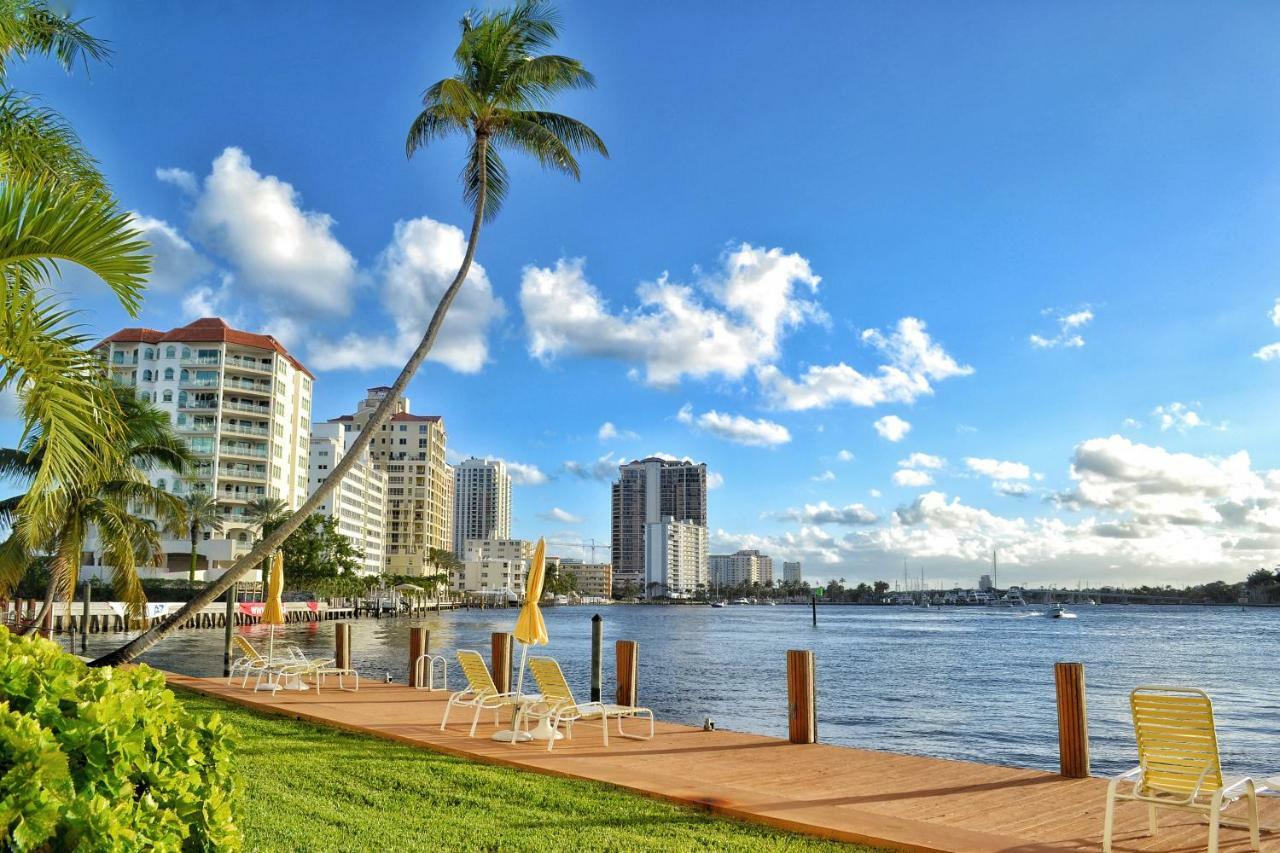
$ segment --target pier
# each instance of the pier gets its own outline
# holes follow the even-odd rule
[[[456,714],[445,733],[438,728],[449,694],[369,681],[356,693],[330,689],[273,695],[227,685],[225,680],[168,675],[170,685],[213,696],[256,710],[370,735],[470,759],[553,775],[609,783],[637,793],[704,809],[718,814],[840,841],[870,844],[898,850],[978,853],[1099,850],[1107,779],[1066,777],[1049,772],[784,740],[723,730],[709,731],[659,720],[655,739],[646,742],[613,737],[605,749],[594,725],[578,725],[574,739],[560,742],[552,753],[528,744],[514,746],[488,739],[496,728],[486,713],[475,738],[466,737],[470,714]],[[1189,851],[1205,849],[1206,824],[1185,813],[1161,812],[1159,836],[1147,836],[1147,813],[1144,807],[1128,804],[1117,808],[1116,851]],[[1247,851],[1247,832],[1224,828],[1222,851]],[[1263,826],[1280,824],[1280,799],[1262,799]],[[1276,834],[1263,834],[1263,851],[1280,850]],[[786,714],[786,691],[779,686],[779,714]]]

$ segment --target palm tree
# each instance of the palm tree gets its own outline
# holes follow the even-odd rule
[[[288,505],[283,499],[263,496],[250,501],[246,508],[245,518],[256,531],[258,536],[262,537],[270,526],[277,524],[281,518],[288,513]],[[266,558],[260,564],[260,571],[265,581]]]
[[[0,527],[10,527],[9,536],[0,546],[0,593],[8,595],[40,553],[50,554],[51,577],[44,608],[48,609],[57,594],[70,601],[76,587],[82,552],[90,530],[96,531],[104,564],[111,566],[114,594],[138,616],[145,598],[137,572],[139,565],[156,564],[164,557],[154,519],[169,528],[178,522],[183,512],[181,500],[148,480],[147,471],[165,469],[182,472],[194,461],[185,443],[173,433],[168,416],[135,396],[129,389],[116,387],[111,393],[115,404],[123,414],[125,431],[113,453],[103,455],[118,462],[93,480],[81,479],[58,485],[58,503],[66,509],[48,535],[32,538],[41,526],[24,524],[25,495],[17,495],[0,502]],[[37,482],[44,467],[41,435],[28,435],[21,448],[0,450],[0,479]]]
[[[393,408],[431,349],[450,306],[467,277],[474,258],[483,222],[496,216],[508,189],[507,173],[499,152],[510,148],[533,156],[540,164],[579,179],[580,171],[575,154],[594,151],[607,156],[605,144],[588,126],[572,118],[542,109],[558,92],[595,86],[593,76],[574,58],[542,53],[558,37],[558,16],[548,3],[524,0],[507,10],[483,14],[469,14],[461,20],[461,38],[454,54],[457,73],[428,86],[405,143],[408,157],[437,140],[455,134],[470,141],[462,175],[463,195],[473,214],[468,243],[460,268],[439,301],[421,341],[364,428],[338,464],[306,502],[218,580],[169,617],[124,646],[96,660],[95,665],[130,662],[172,631],[194,612],[212,602],[252,566],[261,561],[325,501],[350,470],[391,415]]]
[[[182,507],[182,515],[174,532],[189,536],[190,550],[189,583],[194,583],[200,535],[205,530],[215,533],[221,532],[222,526],[219,503],[206,490],[194,488],[194,487],[181,499]]]

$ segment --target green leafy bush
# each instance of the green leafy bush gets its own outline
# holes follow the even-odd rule
[[[232,730],[215,714],[203,719],[190,715],[166,687],[162,674],[146,666],[92,669],[51,641],[18,637],[0,625],[0,850],[235,850],[243,844],[234,816],[241,791],[232,764]]]

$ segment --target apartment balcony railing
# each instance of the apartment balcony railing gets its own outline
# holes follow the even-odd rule
[[[238,357],[239,356],[228,356],[225,361],[225,365],[229,368],[244,370],[249,370],[264,373],[273,373],[273,367],[269,364],[262,364],[258,360]]]
[[[266,493],[265,487],[256,489],[244,489],[224,490],[218,494],[218,500],[225,502],[235,502],[242,503],[265,497]]]
[[[224,382],[227,388],[250,392],[260,394],[270,395],[272,390],[271,382],[254,382],[232,378]]]
[[[220,362],[219,357],[214,356],[197,357],[193,356],[180,359],[182,365],[217,366]]]
[[[223,404],[224,409],[251,413],[266,418],[270,417],[271,411],[270,406],[260,406],[246,402],[232,401],[228,401]]]
[[[269,436],[269,430],[264,427],[255,427],[237,424],[231,424],[223,423],[221,432],[264,437]]]
[[[215,400],[208,401],[204,400],[190,400],[179,404],[179,409],[208,410],[216,410],[218,407],[218,402]]]
[[[243,466],[228,466],[219,468],[219,476],[223,477],[256,481],[266,481],[267,475],[265,471],[259,471]]]
[[[179,427],[179,432],[204,433],[211,433],[215,431],[215,425],[211,423],[193,423]]]
[[[188,379],[180,381],[180,388],[215,388],[219,387],[219,381],[215,378],[213,379]]]
[[[250,445],[236,444],[222,444],[220,447],[220,452],[227,455],[232,455],[246,457],[261,458],[265,459],[268,456],[266,447],[255,447]]]

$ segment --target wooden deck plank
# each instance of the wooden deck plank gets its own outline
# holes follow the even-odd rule
[[[1099,850],[1106,780],[1070,779],[1039,771],[818,744],[795,745],[779,739],[723,730],[710,732],[660,721],[652,741],[612,738],[604,748],[597,725],[578,725],[574,740],[560,742],[552,753],[532,744],[508,745],[487,738],[496,729],[491,715],[481,722],[477,738],[466,737],[472,715],[456,711],[446,732],[438,729],[448,695],[441,691],[422,691],[395,684],[366,684],[357,694],[330,689],[284,694],[257,693],[217,680],[170,675],[170,683],[255,709],[370,734],[471,759],[560,776],[607,782],[642,794],[709,809],[717,813],[836,840],[865,843],[902,850],[976,853]],[[1205,849],[1208,831],[1194,816],[1170,812],[1162,814],[1160,835],[1147,838],[1145,808],[1128,803],[1117,808],[1117,851],[1180,853]],[[1224,829],[1222,851],[1248,851],[1247,836],[1242,830]],[[1263,824],[1280,824],[1280,799],[1263,799]],[[1280,852],[1280,835],[1263,834],[1263,851]]]

